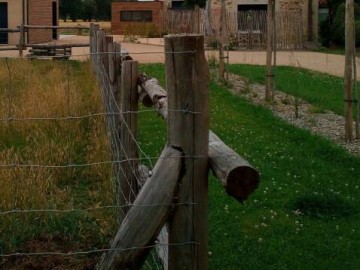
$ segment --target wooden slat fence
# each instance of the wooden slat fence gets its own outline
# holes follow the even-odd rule
[[[266,45],[267,25],[267,11],[254,11],[226,12],[226,25],[225,42],[229,43],[231,39],[233,49],[264,49]],[[286,12],[282,11],[276,13],[276,38],[277,49],[282,50],[303,49],[303,17],[301,12],[297,11],[290,11]],[[197,26],[196,11],[192,10],[167,10],[164,17],[163,31],[170,34],[191,33],[196,33]],[[200,26],[199,24],[200,33],[211,37],[211,40],[219,40],[220,36],[220,12],[216,11],[211,12],[211,18],[210,20],[206,10],[201,9],[199,14],[200,18]]]
[[[304,40],[303,37],[303,17],[301,12],[295,11],[289,11],[287,12],[277,12],[275,15],[276,33],[276,37],[277,49],[290,50],[302,49]]]

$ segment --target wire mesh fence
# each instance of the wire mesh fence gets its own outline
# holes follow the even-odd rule
[[[131,238],[128,245],[118,245],[116,236],[112,245],[107,243],[125,227],[131,209],[154,209],[152,213],[164,213],[162,224],[167,220],[168,209],[176,207],[184,209],[185,213],[197,208],[199,204],[185,198],[175,201],[171,195],[163,202],[161,194],[153,194],[161,200],[135,200],[146,179],[153,174],[139,162],[145,160],[151,169],[156,160],[180,158],[171,154],[151,157],[142,149],[136,134],[136,116],[140,113],[137,109],[138,95],[138,75],[133,69],[129,70],[132,76],[127,77],[126,65],[121,65],[121,78],[119,78],[119,63],[129,57],[121,52],[121,48],[114,47],[115,52],[111,53],[107,50],[112,42],[104,43],[103,31],[97,31],[90,50],[91,62],[82,63],[69,61],[54,62],[38,60],[28,61],[24,59],[3,59],[1,73],[1,125],[3,161],[0,165],[2,190],[1,221],[1,231],[7,235],[1,242],[1,266],[8,267],[27,263],[36,267],[45,256],[48,264],[64,263],[76,267],[86,264],[93,266],[100,261],[101,254],[135,253],[136,267],[147,269],[161,269],[159,258],[150,250],[154,247],[182,250],[185,245],[195,249],[199,244],[195,237],[168,243],[165,236],[160,235],[159,240],[155,241],[154,236],[139,244]],[[166,110],[173,117],[178,114],[194,117],[202,112],[192,111],[190,107]],[[207,155],[195,155],[191,154],[180,157],[191,162],[196,159],[207,160]],[[184,226],[193,227],[192,215],[186,214],[181,220]],[[197,51],[187,50],[173,51],[173,55],[192,55]],[[172,194],[177,188],[180,175],[175,175],[173,191],[164,190],[166,195]],[[147,227],[149,219],[134,224]],[[148,260],[143,265],[143,254],[149,252]],[[134,95],[126,96],[128,85]],[[162,165],[155,165],[154,174],[160,169]],[[91,69],[97,76],[97,81],[90,74]],[[179,167],[174,173],[182,174],[183,170]],[[138,238],[140,231],[133,229]],[[208,137],[207,129],[201,129]],[[163,249],[163,254],[167,255],[167,250]],[[156,110],[143,110],[147,113]],[[174,172],[170,165],[169,172]],[[135,64],[134,60],[127,63]]]
[[[139,157],[121,157],[124,144],[118,139],[119,133],[116,121],[134,114],[147,121],[158,110],[141,107],[139,111],[123,110],[115,101],[116,95],[107,88],[98,89],[102,81],[114,81],[111,76],[96,81],[90,73],[94,68],[91,64],[74,62],[9,59],[0,59],[0,95],[1,99],[0,114],[1,181],[0,198],[0,230],[2,236],[0,242],[0,269],[21,269],[27,266],[35,267],[46,264],[50,269],[60,265],[67,265],[69,269],[93,268],[103,254],[113,251],[123,251],[169,247],[167,243],[160,238],[151,244],[141,247],[135,245],[129,248],[112,247],[109,243],[118,230],[121,217],[130,207],[157,208],[164,206],[159,204],[135,205],[131,196],[138,191],[130,191],[130,198],[122,194],[117,176],[123,173],[121,164],[127,164],[137,183],[136,190],[143,185],[142,173],[148,174],[143,167],[134,164],[144,163],[152,172],[166,138],[158,131],[163,128],[153,122],[146,123],[156,130],[152,142],[137,141],[130,133],[129,142],[138,143]],[[262,193],[247,205],[254,212],[260,209],[264,211],[253,219],[259,219],[240,238],[239,253],[248,248],[253,251],[266,245],[268,234],[260,229],[280,228],[283,224],[277,222],[278,216],[290,221],[301,233],[296,240],[304,244],[307,232],[302,225],[311,227],[314,221],[308,221],[300,210],[280,208],[280,212],[268,208],[269,190],[272,196],[293,183],[286,174],[277,177],[282,180],[268,178],[271,184],[262,189]],[[153,251],[144,265],[143,269],[162,269],[162,264]],[[102,61],[99,56],[116,57],[113,52],[93,52],[74,56]],[[288,162],[294,167],[283,169],[292,173],[295,180],[299,178],[300,170],[292,159],[298,158],[294,155]],[[250,159],[253,154],[260,161],[263,157],[268,164],[270,154],[256,156],[255,152],[246,154]],[[178,246],[199,246],[196,240],[174,244]],[[201,114],[186,107],[176,112],[190,114]],[[289,193],[300,186],[307,187],[306,180],[287,189]],[[251,212],[244,208],[234,213],[235,218],[246,216],[239,212]],[[309,164],[310,178],[318,177],[317,172]],[[244,126],[229,127],[232,132],[243,132]],[[330,55],[323,55],[326,68],[330,67]],[[294,66],[298,65],[296,52],[289,60]],[[215,236],[232,234],[216,228]],[[244,227],[233,217],[233,228]],[[220,206],[228,216],[228,209],[232,210],[233,206]],[[185,50],[177,53],[191,55],[195,52]],[[171,206],[183,205],[187,207],[193,203],[183,202]],[[138,54],[163,53],[151,51],[143,51]],[[122,60],[130,55],[119,52]],[[105,71],[103,67],[96,65],[97,71]],[[302,252],[301,248],[291,247],[291,250]],[[116,145],[120,151],[112,149],[111,144]],[[269,244],[276,245],[278,238]],[[271,162],[275,161],[277,157],[271,156]],[[296,256],[294,265],[300,261]],[[332,239],[324,237],[326,243]],[[165,54],[176,55],[172,51]],[[252,129],[248,137],[253,136]],[[245,259],[241,265],[249,262]],[[283,241],[291,241],[284,237]],[[252,144],[250,139],[246,144]],[[265,254],[266,250],[258,253]]]
[[[2,188],[0,192],[0,229],[2,237],[0,244],[1,263],[0,268],[7,269],[14,267],[22,268],[26,264],[34,266],[43,264],[54,265],[59,264],[68,265],[70,270],[86,265],[94,265],[103,253],[109,250],[108,243],[116,231],[119,223],[118,215],[126,208],[132,207],[130,202],[119,204],[119,193],[116,174],[120,168],[119,164],[124,163],[132,164],[141,159],[145,159],[150,164],[154,163],[158,157],[150,157],[142,151],[142,156],[135,159],[127,159],[112,150],[107,135],[115,131],[114,119],[122,116],[122,112],[116,107],[109,113],[109,104],[112,98],[107,96],[109,103],[103,103],[98,88],[98,84],[91,74],[90,62],[80,64],[72,61],[52,61],[11,59],[5,58],[0,60],[1,130],[1,151],[0,179]],[[143,269],[161,269],[157,260],[152,254]],[[123,145],[119,138],[115,139],[118,133],[111,137],[115,143]],[[156,207],[153,205],[145,205],[142,207]],[[146,110],[146,114],[153,110]]]

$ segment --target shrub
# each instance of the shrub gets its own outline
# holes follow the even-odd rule
[[[343,46],[345,43],[345,14],[346,8],[344,2],[338,6],[338,7],[331,25],[330,26],[329,21],[326,21],[321,24],[321,29],[320,31],[322,39],[322,45],[330,45],[334,44]],[[356,32],[356,46],[360,45],[360,8],[359,4],[355,3],[354,6],[354,12]]]
[[[239,46],[239,41],[236,34],[231,34],[229,38],[229,50],[233,50],[238,48]]]
[[[153,23],[149,24],[147,26],[146,32],[146,36],[149,38],[154,38],[159,36],[159,34],[155,24]]]

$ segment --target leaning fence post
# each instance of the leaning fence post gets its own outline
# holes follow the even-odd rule
[[[200,35],[189,35],[185,36],[165,36],[165,58],[167,77],[168,103],[168,144],[175,147],[179,147],[184,151],[185,159],[185,176],[182,178],[177,200],[178,205],[173,217],[169,222],[169,269],[208,269],[208,231],[207,227],[208,181],[208,136],[209,128],[208,95],[209,73],[204,51],[204,38]]]
[[[120,140],[120,159],[121,175],[120,184],[121,190],[120,205],[132,204],[138,192],[138,185],[137,181],[138,175],[138,168],[139,164],[138,159],[139,156],[136,143],[137,125],[138,95],[138,87],[137,83],[138,75],[138,61],[123,61],[121,68],[121,105],[120,103],[121,113]],[[124,208],[123,214],[126,215],[128,208]]]

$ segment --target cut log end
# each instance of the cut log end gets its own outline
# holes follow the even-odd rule
[[[242,167],[237,167],[231,171],[228,175],[226,180],[226,184],[225,188],[228,194],[236,199],[240,202],[244,202],[254,190],[258,187],[259,183],[259,174],[254,168],[247,166],[240,166]]]
[[[150,96],[149,97],[148,93],[143,90],[139,87],[140,88],[139,91],[139,98],[144,106],[147,107],[152,107],[154,105],[152,100]]]

